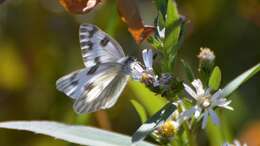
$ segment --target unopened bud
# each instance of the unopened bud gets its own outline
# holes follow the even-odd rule
[[[199,60],[199,72],[204,75],[207,79],[208,78],[214,66],[215,56],[214,52],[212,51],[208,48],[200,48],[200,52],[198,56],[197,56]]]

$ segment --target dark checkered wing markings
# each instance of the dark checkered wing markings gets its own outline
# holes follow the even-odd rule
[[[71,73],[62,77],[56,81],[56,87],[59,91],[63,92],[68,96],[74,99],[80,96],[79,94],[80,94],[83,92],[79,89],[83,81],[86,82],[90,78],[86,76],[82,76],[87,72],[87,69],[80,69],[82,70],[78,70]]]
[[[122,64],[112,63],[106,63],[104,64],[96,65],[89,68],[81,69],[64,76],[57,80],[56,84],[56,88],[60,91],[65,93],[65,94],[73,99],[77,99],[81,97],[88,90],[93,86],[96,84],[91,84],[95,81],[98,81],[102,83],[102,81],[104,74],[108,76],[115,77],[118,72],[121,68]]]
[[[97,97],[95,96],[92,97],[87,94],[87,93],[83,96],[75,101],[74,106],[73,106],[75,111],[78,113],[88,113],[97,111],[101,109],[106,109],[111,107],[115,104],[123,90],[127,83],[127,81],[129,77],[126,75],[122,73],[120,73],[118,74],[112,78],[110,76],[106,77],[108,75],[104,74],[104,78],[108,78],[107,81],[109,81],[107,85],[106,83],[104,90],[103,88],[102,91]],[[100,85],[102,83],[97,83],[97,85]],[[93,90],[95,89],[90,89]],[[91,99],[93,100],[88,100]]]
[[[83,60],[86,67],[90,67],[100,63],[115,62],[125,56],[123,51],[120,45],[113,39],[111,37],[96,26],[91,24],[82,24],[79,29],[79,34],[81,49]]]

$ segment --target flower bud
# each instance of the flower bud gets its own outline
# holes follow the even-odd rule
[[[209,77],[214,66],[215,56],[214,52],[209,49],[210,48],[200,48],[200,52],[198,56],[197,56],[199,60],[199,67],[198,69],[200,73],[203,76],[201,77],[203,81],[207,81]]]
[[[200,52],[198,56],[197,57],[199,58],[200,64],[200,68],[204,67],[206,64],[207,66],[210,65],[214,64],[215,56],[214,52],[212,51],[208,48],[200,48]]]

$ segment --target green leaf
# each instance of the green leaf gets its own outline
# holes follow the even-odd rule
[[[51,136],[55,138],[82,145],[101,146],[131,146],[131,138],[127,136],[115,133],[102,130],[96,128],[83,126],[67,125],[55,122],[47,121],[15,121],[13,122],[1,122],[0,124],[0,128],[5,128],[9,129],[22,130],[29,131],[46,135]],[[138,146],[153,146],[155,145],[145,142],[141,142]]]
[[[222,128],[224,127],[220,127],[223,125],[216,125],[211,121],[213,120],[209,120],[207,124],[207,126],[206,131],[209,138],[210,144],[212,146],[220,146],[222,145],[224,141],[223,136],[223,130]]]
[[[182,59],[181,61],[183,66],[185,70],[186,75],[189,81],[192,82],[195,78],[195,76],[192,70],[191,66]]]
[[[178,41],[180,32],[180,26],[181,22],[180,19],[180,15],[178,13],[177,7],[175,2],[171,0],[168,0],[167,9],[167,17],[165,26],[166,28],[166,34],[164,44],[164,46],[167,52],[170,52],[172,48],[172,47],[176,45]],[[174,55],[173,53],[172,55]]]
[[[208,85],[211,89],[216,90],[219,88],[221,81],[221,71],[219,67],[217,65],[213,70],[209,79]]]
[[[173,59],[173,63],[174,63],[177,53],[178,49],[181,48],[182,44],[183,46],[184,38],[185,34],[186,36],[187,30],[187,22],[188,22],[184,16],[180,16],[180,18],[178,20],[175,24],[176,29],[180,29],[180,30],[177,42],[175,42],[177,43],[173,45],[170,51],[170,55],[171,53],[174,58]]]
[[[155,114],[146,122],[137,129],[139,130],[136,131],[132,137],[132,142],[135,143],[136,143],[142,140],[146,137],[157,128],[167,120],[177,108],[173,103],[168,103],[159,111]]]
[[[162,96],[156,95],[155,94],[155,93],[151,91],[147,88],[146,89],[145,85],[137,81],[129,81],[128,86],[129,88],[130,86],[131,91],[127,92],[133,94],[130,96],[134,96],[137,100],[138,102],[142,104],[150,116],[157,112],[160,109],[167,103],[166,99],[161,97]]]
[[[156,37],[150,36],[147,40],[153,47],[157,49],[161,49],[162,47],[162,42],[158,39]]]
[[[143,123],[147,120],[147,116],[146,112],[144,108],[140,103],[135,100],[132,99],[131,102],[137,112],[142,123]]]
[[[162,15],[165,16],[167,12],[167,4],[168,0],[155,0],[155,3],[157,8]]]
[[[242,74],[240,75],[224,87],[223,92],[223,97],[227,97],[228,96],[235,90],[243,83],[249,79],[253,76],[260,71],[260,63],[259,63],[253,67]]]

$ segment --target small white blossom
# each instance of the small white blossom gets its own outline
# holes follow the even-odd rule
[[[157,31],[160,38],[164,39],[165,37],[165,30],[167,29],[163,28],[161,30],[159,26],[155,27],[157,28]]]
[[[208,116],[210,116],[215,124],[219,124],[219,119],[217,115],[214,110],[215,107],[219,107],[231,110],[233,110],[234,109],[228,105],[231,103],[231,100],[227,100],[226,98],[222,97],[222,92],[224,92],[220,89],[212,95],[209,88],[205,90],[201,81],[202,80],[197,79],[192,82],[192,84],[195,89],[194,91],[189,85],[183,84],[184,86],[185,91],[196,101],[196,105],[187,111],[182,114],[183,118],[189,118],[193,116],[197,119],[201,116],[203,118],[202,123],[202,128],[205,128],[208,118]]]
[[[227,143],[227,142],[222,145],[223,146],[247,146],[247,144],[243,143],[245,144],[241,144],[238,140],[234,140],[233,143]]]

